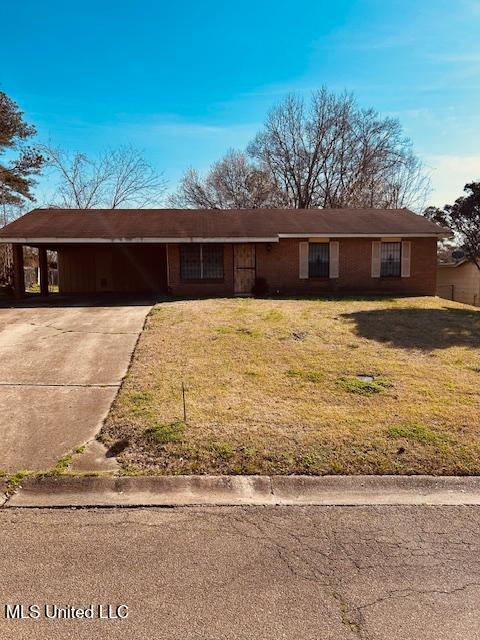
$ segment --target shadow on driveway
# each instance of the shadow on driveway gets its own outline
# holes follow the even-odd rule
[[[0,308],[42,308],[46,307],[51,308],[88,307],[123,307],[152,305],[170,299],[166,296],[149,294],[134,294],[130,295],[108,294],[74,295],[66,295],[55,293],[48,296],[41,296],[37,294],[27,294],[27,297],[20,300],[16,300],[12,298],[0,298]]]

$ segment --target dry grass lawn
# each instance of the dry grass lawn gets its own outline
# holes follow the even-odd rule
[[[153,310],[138,344],[129,373],[101,433],[102,440],[116,451],[126,473],[187,474],[191,473],[250,474],[405,473],[480,474],[480,312],[474,308],[432,297],[380,299],[216,299],[159,303]],[[183,419],[181,387],[185,383],[187,420]],[[373,381],[357,380],[359,374],[373,376]]]

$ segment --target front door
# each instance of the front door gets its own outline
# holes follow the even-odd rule
[[[255,244],[251,243],[245,244],[234,244],[234,292],[237,294],[251,294],[253,286],[255,282],[256,268],[256,259]]]

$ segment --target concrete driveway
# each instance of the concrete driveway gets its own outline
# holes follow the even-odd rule
[[[28,303],[21,307],[0,309],[0,470],[11,473],[20,469],[45,470],[53,466],[61,456],[94,437],[100,428],[125,374],[138,337],[151,306],[149,302],[130,304],[72,302],[59,300],[54,306]]]

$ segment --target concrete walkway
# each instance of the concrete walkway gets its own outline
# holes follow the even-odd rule
[[[0,471],[11,473],[21,469],[44,470],[53,466],[61,456],[94,437],[107,413],[129,364],[132,352],[151,306],[147,301],[131,304],[98,301],[94,303],[59,300],[55,306],[29,303],[11,308],[0,308]]]

